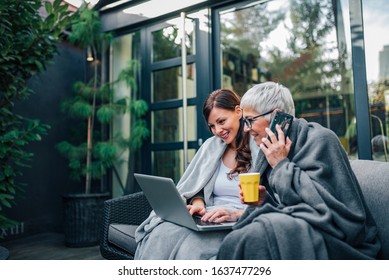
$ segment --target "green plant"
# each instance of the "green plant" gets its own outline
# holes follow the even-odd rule
[[[4,209],[13,207],[15,196],[26,186],[18,181],[23,169],[29,166],[27,162],[33,158],[33,154],[26,151],[26,146],[33,141],[39,141],[43,135],[47,133],[49,126],[41,123],[37,120],[30,119],[15,113],[14,106],[18,101],[27,99],[33,92],[27,86],[27,81],[33,76],[45,70],[45,66],[49,63],[57,52],[57,46],[63,37],[63,31],[67,28],[71,18],[68,6],[60,0],[56,0],[52,3],[35,0],[26,1],[22,0],[1,0],[0,6],[0,121],[0,228],[7,228],[15,223],[5,216]],[[46,19],[40,15],[39,10],[43,5],[47,14]]]
[[[128,97],[116,99],[113,85],[124,81],[128,87],[136,87],[135,74],[139,69],[139,63],[135,61],[129,61],[128,66],[120,72],[116,80],[108,82],[102,81],[99,72],[100,62],[98,58],[105,50],[112,38],[111,34],[101,32],[101,25],[98,13],[84,4],[79,8],[72,24],[72,29],[70,37],[70,41],[82,48],[89,49],[94,57],[93,65],[93,73],[91,79],[87,83],[79,81],[74,84],[73,91],[73,96],[62,103],[62,110],[71,116],[83,120],[77,130],[79,138],[73,141],[63,141],[57,144],[57,148],[61,154],[67,158],[71,172],[72,178],[79,180],[85,177],[85,186],[84,193],[88,194],[94,192],[92,188],[92,180],[100,178],[111,168],[122,152],[128,149],[136,149],[140,147],[144,139],[148,137],[149,133],[145,122],[142,118],[146,113],[148,109],[147,103],[142,100],[132,100]],[[127,139],[120,133],[108,136],[101,133],[112,121],[115,116],[122,115],[129,112],[136,120],[131,130],[131,136]]]

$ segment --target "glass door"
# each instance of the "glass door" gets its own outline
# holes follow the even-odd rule
[[[365,59],[367,75],[370,114],[372,158],[379,161],[389,161],[389,101],[389,31],[388,27],[389,13],[389,1],[379,1],[367,0],[362,2],[363,6],[364,38],[365,38]]]
[[[150,77],[143,83],[146,87],[143,93],[148,96],[150,107],[150,123],[151,133],[148,157],[148,173],[171,178],[176,182],[180,179],[187,165],[193,157],[200,143],[198,120],[201,113],[201,104],[204,99],[203,92],[199,94],[198,85],[199,53],[197,49],[197,36],[199,36],[199,20],[197,16],[189,18],[182,14],[181,16],[163,23],[146,28],[146,40],[148,47],[144,77]]]

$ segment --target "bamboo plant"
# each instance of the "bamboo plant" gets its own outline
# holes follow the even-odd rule
[[[73,23],[70,39],[76,45],[87,50],[94,59],[92,63],[93,74],[88,82],[79,81],[74,84],[73,95],[62,103],[62,110],[72,117],[83,120],[78,128],[78,135],[82,137],[77,143],[70,141],[61,141],[57,146],[60,153],[68,159],[72,177],[79,180],[85,178],[85,186],[84,193],[88,194],[94,192],[92,184],[93,179],[101,179],[124,151],[135,146],[134,142],[142,142],[149,134],[145,120],[142,119],[148,110],[147,104],[143,99],[133,100],[128,97],[116,99],[113,85],[124,81],[128,88],[136,87],[135,73],[139,70],[139,63],[133,60],[129,61],[127,67],[123,69],[115,81],[102,81],[100,73],[100,62],[99,57],[105,52],[105,47],[109,45],[112,38],[111,34],[102,32],[98,13],[84,4],[78,9],[78,15]],[[130,138],[125,138],[119,133],[112,135],[104,135],[100,132],[105,128],[109,128],[114,116],[123,115],[130,112],[131,118],[137,119],[131,129]]]

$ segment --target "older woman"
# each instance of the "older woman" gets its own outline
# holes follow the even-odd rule
[[[367,259],[376,257],[380,249],[375,223],[366,205],[356,178],[350,166],[348,157],[337,137],[332,131],[318,124],[295,118],[292,124],[289,136],[285,137],[279,126],[277,128],[278,138],[268,128],[273,114],[278,110],[294,115],[294,105],[290,91],[282,85],[270,81],[255,86],[245,93],[240,102],[246,124],[245,131],[249,132],[260,149],[258,156],[254,164],[254,170],[262,174],[259,188],[261,192],[268,191],[264,204],[248,207],[233,231],[224,239],[218,255],[218,259]]]

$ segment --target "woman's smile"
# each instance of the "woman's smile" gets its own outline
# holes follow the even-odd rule
[[[230,134],[228,131],[226,132],[221,133],[223,134],[219,134],[219,136],[225,143],[227,141]]]

